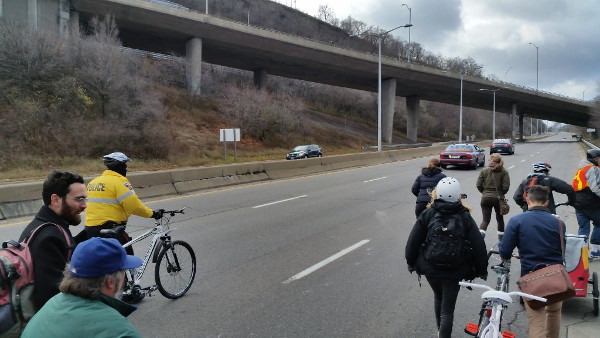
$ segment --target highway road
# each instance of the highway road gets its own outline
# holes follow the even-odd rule
[[[190,242],[196,253],[199,269],[191,290],[180,300],[168,300],[157,292],[139,304],[139,309],[128,318],[146,337],[436,337],[432,293],[424,277],[420,286],[416,275],[408,273],[404,257],[405,242],[414,222],[414,197],[410,192],[411,184],[429,158],[419,158],[413,160],[265,183],[247,185],[149,201],[150,208],[186,208],[186,214],[175,218],[173,237]],[[510,197],[520,182],[530,172],[532,162],[546,161],[552,164],[552,175],[570,182],[585,151],[566,132],[546,138],[543,142],[518,144],[514,155],[503,156],[511,177]],[[476,320],[480,306],[479,291],[461,290],[455,314],[454,336],[463,336],[462,331],[467,322]],[[482,219],[475,182],[480,170],[460,170],[448,168],[444,173],[458,179],[470,205],[474,207],[473,216],[478,223]],[[564,324],[578,322],[593,307],[590,299],[574,299],[566,302]],[[516,336],[527,337],[527,317],[520,305],[516,304],[503,316]],[[17,238],[29,218],[0,222],[1,238]],[[149,220],[132,216],[128,230],[133,236],[152,224]],[[559,213],[567,223],[569,232],[576,232],[577,227],[572,208],[560,208]],[[496,242],[494,219],[488,229],[486,242],[489,248]],[[520,268],[518,262],[513,262],[513,290]],[[511,216],[521,210],[511,201]],[[146,274],[149,283],[153,278],[152,264]],[[142,256],[146,248],[139,244],[135,249]],[[554,196],[558,203],[567,199],[559,194]],[[489,158],[489,148],[486,148],[486,163]],[[486,282],[492,286],[492,277]]]

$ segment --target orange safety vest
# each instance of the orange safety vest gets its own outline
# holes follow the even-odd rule
[[[586,178],[586,174],[589,169],[595,165],[591,164],[590,164],[578,170],[578,171],[575,176],[573,181],[572,186],[575,191],[580,191],[584,189],[589,187],[589,185]]]

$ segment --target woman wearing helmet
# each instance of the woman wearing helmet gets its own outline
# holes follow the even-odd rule
[[[551,165],[546,162],[533,163],[533,173],[529,174],[526,179],[521,182],[517,188],[513,196],[513,200],[521,207],[524,212],[528,210],[528,206],[525,198],[527,190],[533,185],[538,185],[547,186],[550,191],[548,197],[548,203],[547,207],[550,213],[556,214],[556,207],[553,192],[556,192],[567,195],[569,205],[573,204],[575,200],[575,196],[573,188],[566,182],[558,178],[550,176]]]
[[[416,271],[419,277],[424,274],[434,293],[434,307],[439,337],[451,337],[454,311],[459,289],[458,281],[463,280],[471,280],[477,277],[487,279],[487,254],[484,241],[478,230],[477,225],[471,216],[469,208],[462,203],[459,183],[455,178],[445,177],[439,181],[432,193],[432,201],[428,206],[419,216],[411,232],[406,245],[405,254],[409,271]],[[445,262],[441,262],[428,255],[430,248],[441,248],[441,254],[446,254],[446,242],[439,236],[434,240],[436,229],[444,229],[451,229],[457,236],[450,236],[444,238],[457,238],[461,241],[458,245],[465,250],[460,250],[461,254],[454,256],[450,259],[445,258]]]
[[[480,203],[482,211],[482,221],[479,226],[480,231],[484,237],[491,218],[492,209],[494,209],[496,215],[498,240],[502,238],[505,224],[503,216],[500,212],[500,206],[499,199],[504,198],[510,187],[510,178],[508,172],[503,166],[502,155],[495,153],[490,156],[488,167],[483,169],[479,175],[476,184],[477,189],[483,194]]]

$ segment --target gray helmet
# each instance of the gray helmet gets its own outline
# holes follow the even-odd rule
[[[594,165],[598,165],[598,163],[596,160],[596,158],[600,157],[600,149],[591,149],[587,151],[587,160],[594,164]]]
[[[130,157],[129,159],[124,153],[120,152],[114,152],[103,156],[104,164],[108,166],[113,165],[126,163],[126,162],[130,161]]]
[[[460,198],[460,185],[458,181],[454,178],[450,177],[445,177],[440,180],[436,186],[436,190],[437,198],[449,202],[457,202]]]

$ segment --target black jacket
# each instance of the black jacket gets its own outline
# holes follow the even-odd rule
[[[424,275],[433,278],[438,278],[463,280],[471,280],[477,277],[487,278],[487,253],[484,240],[468,210],[459,202],[450,203],[442,200],[435,200],[431,207],[422,212],[418,218],[411,232],[406,245],[405,254],[408,266],[410,271],[415,271],[420,275]],[[472,249],[472,254],[470,258],[470,264],[465,264],[453,270],[441,269],[428,263],[422,256],[423,246],[427,236],[429,223],[437,211],[447,213],[460,214],[463,227],[465,230],[465,239],[470,242]]]
[[[523,197],[523,193],[528,186],[530,178],[537,176],[539,181],[541,180],[540,184],[549,188],[550,189],[550,193],[548,197],[548,204],[547,208],[551,214],[556,214],[556,208],[554,198],[552,192],[555,191],[559,193],[567,195],[568,200],[568,204],[573,205],[575,202],[575,193],[571,185],[560,179],[540,173],[534,173],[529,175],[526,179],[522,181],[513,195],[513,200],[525,211],[529,210],[527,204]]]
[[[441,169],[435,168],[431,170],[427,168],[423,168],[421,173],[415,180],[412,186],[411,191],[417,198],[416,203],[427,203],[431,200],[431,196],[429,194],[429,190],[433,190],[436,186],[439,181],[447,175],[443,174]]]
[[[53,226],[47,226],[38,231],[35,236],[29,244],[30,250],[32,257],[34,268],[35,285],[34,290],[34,303],[37,311],[52,297],[60,292],[58,287],[63,278],[63,274],[68,258],[68,251],[67,243],[64,236],[60,230]],[[48,207],[43,205],[32,221],[24,230],[19,238],[19,242],[30,236],[31,232],[40,225],[48,222],[57,224],[66,230],[71,239],[71,243],[76,244],[69,229],[69,224]]]

